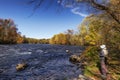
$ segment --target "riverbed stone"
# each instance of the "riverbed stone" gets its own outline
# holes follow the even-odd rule
[[[77,55],[71,55],[69,59],[71,62],[80,62],[80,57]]]
[[[28,65],[25,63],[20,63],[16,65],[16,70],[19,71],[24,70]]]

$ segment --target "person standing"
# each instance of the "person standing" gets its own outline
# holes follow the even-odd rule
[[[100,55],[100,62],[102,75],[106,78],[107,78],[107,75],[108,71],[106,66],[107,60],[108,51],[106,47],[106,45],[102,45],[100,46],[101,50],[99,57]]]

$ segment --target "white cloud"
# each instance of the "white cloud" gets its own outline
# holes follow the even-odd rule
[[[80,12],[78,7],[71,9],[71,12],[75,14],[79,15],[83,17],[87,17],[88,15]]]

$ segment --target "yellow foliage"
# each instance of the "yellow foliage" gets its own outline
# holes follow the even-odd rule
[[[22,43],[23,41],[23,36],[22,38],[20,34],[18,34],[17,39],[18,40],[16,40],[18,44]]]
[[[61,33],[58,34],[53,36],[50,40],[50,44],[60,44],[64,45],[67,44],[67,38],[65,34]]]

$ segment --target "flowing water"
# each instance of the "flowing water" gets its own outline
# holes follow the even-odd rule
[[[83,47],[75,46],[70,46],[58,45],[40,44],[21,44],[17,45],[0,45],[0,80],[75,80],[81,73],[81,69],[76,66],[76,65],[69,62],[69,56],[73,54],[80,54],[84,49]],[[26,62],[28,65],[28,67],[21,71],[16,71],[16,66],[17,64],[22,62],[22,61]],[[67,51],[65,50],[69,50],[70,52],[69,54],[65,52]]]

